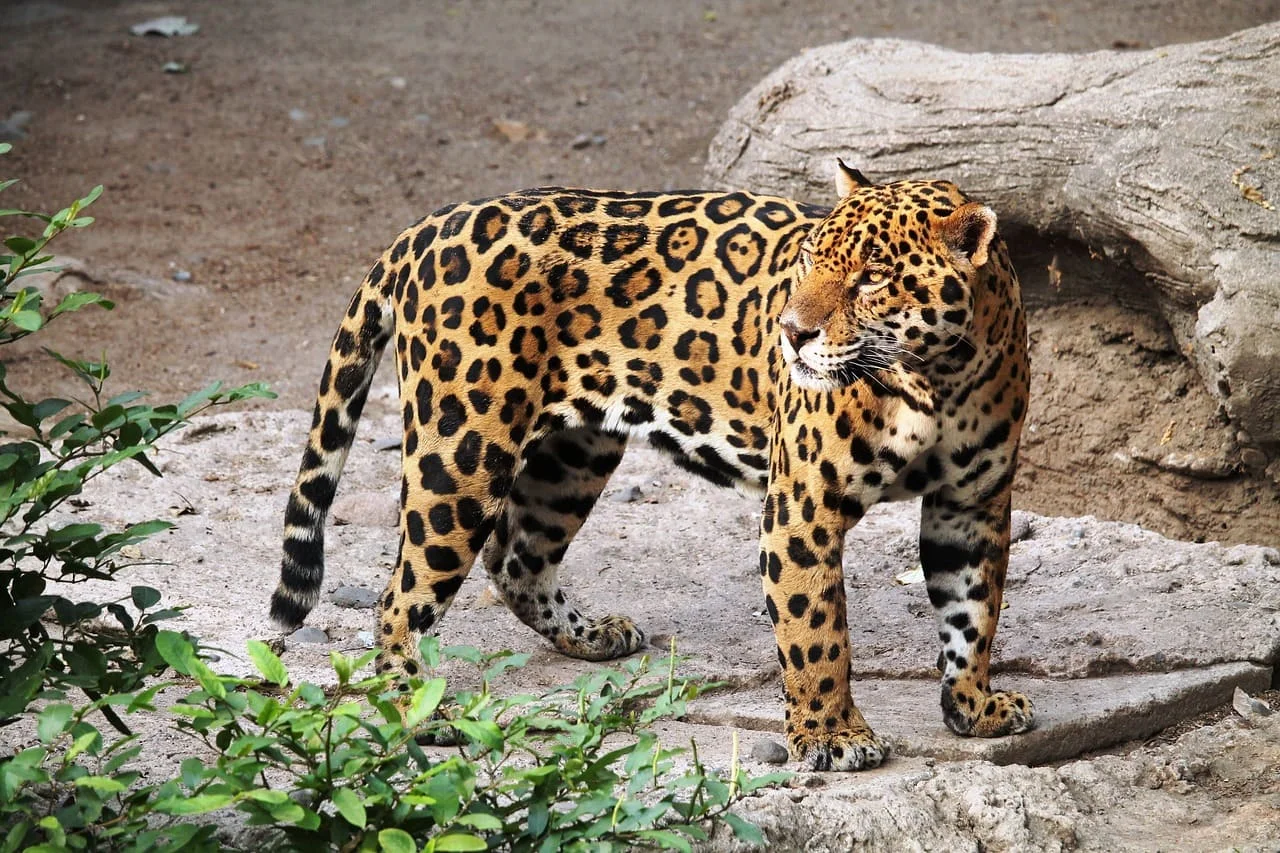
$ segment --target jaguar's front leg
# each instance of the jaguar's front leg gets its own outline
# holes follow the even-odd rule
[[[1007,483],[996,496],[977,506],[968,506],[945,489],[925,496],[922,507],[920,552],[928,593],[937,615],[942,647],[938,662],[942,675],[941,702],[946,725],[958,735],[992,737],[1024,732],[1034,727],[1034,707],[1029,697],[1014,691],[991,692],[989,680],[989,662],[1002,602],[1010,545],[1010,497]]]
[[[813,770],[859,770],[878,766],[888,754],[887,745],[876,737],[855,705],[850,691],[850,653],[842,563],[845,533],[862,516],[862,507],[842,493],[837,479],[801,482],[775,472],[763,513],[760,564],[767,610],[774,624],[778,656],[783,675],[787,739],[791,756]]]

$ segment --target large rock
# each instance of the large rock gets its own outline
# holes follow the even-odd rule
[[[1014,253],[1052,267],[1051,281],[1067,289],[1091,285],[1121,300],[1156,305],[1241,433],[1242,460],[1257,469],[1280,456],[1280,199],[1280,160],[1275,159],[1280,111],[1280,22],[1212,41],[1137,52],[1030,55],[966,54],[902,40],[854,40],[807,51],[770,74],[735,106],[713,143],[706,172],[711,183],[813,199],[829,198],[834,157],[843,156],[876,180],[947,176],[997,209]]]

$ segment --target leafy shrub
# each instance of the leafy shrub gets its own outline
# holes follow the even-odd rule
[[[156,610],[160,593],[147,587],[134,587],[128,601],[78,602],[48,590],[49,582],[75,583],[93,579],[110,579],[130,565],[123,551],[172,525],[164,521],[146,521],[112,532],[95,523],[58,523],[52,514],[81,493],[86,483],[124,461],[134,461],[159,476],[148,455],[156,442],[208,407],[269,394],[261,385],[250,385],[223,392],[216,383],[176,404],[153,407],[141,403],[141,391],[103,397],[110,370],[107,362],[74,359],[46,349],[49,355],[74,375],[88,390],[88,402],[54,398],[32,400],[11,386],[5,362],[0,359],[0,405],[22,431],[15,435],[0,429],[0,724],[22,713],[38,694],[54,699],[77,687],[92,698],[133,689],[165,665],[155,649],[156,623],[174,614],[173,610]],[[0,254],[0,347],[33,335],[55,319],[90,306],[111,309],[114,304],[97,293],[73,292],[48,309],[38,289],[19,286],[20,280],[36,271],[50,271],[47,245],[63,232],[88,226],[94,220],[82,213],[102,192],[101,185],[54,215],[0,208],[0,216],[35,219],[44,225],[37,237],[11,236],[3,241],[7,254]],[[17,182],[0,180],[0,192]],[[50,610],[54,614],[52,629],[45,621]],[[0,155],[12,146],[0,143]]]
[[[475,665],[481,687],[449,694],[444,678],[414,679],[402,714],[392,676],[356,677],[375,653],[356,658],[330,654],[338,685],[328,691],[312,683],[291,684],[286,667],[266,644],[252,640],[247,651],[263,678],[245,679],[213,673],[184,634],[160,630],[156,644],[165,661],[197,686],[163,711],[193,739],[196,755],[183,760],[174,779],[142,786],[133,764],[144,749],[132,735],[108,745],[87,719],[96,709],[112,703],[130,713],[155,713],[159,684],[132,695],[107,697],[78,710],[64,703],[47,705],[37,719],[41,745],[24,751],[0,771],[0,814],[9,817],[8,851],[39,837],[42,850],[98,849],[152,851],[220,849],[419,851],[511,850],[522,851],[680,849],[709,836],[703,824],[721,820],[743,841],[762,843],[758,829],[727,810],[739,798],[788,777],[788,773],[749,778],[734,761],[727,778],[705,767],[695,749],[665,748],[647,727],[659,719],[679,716],[700,688],[695,680],[676,675],[674,653],[657,673],[645,658],[583,676],[570,685],[538,695],[496,696],[491,679],[525,664],[527,656],[503,652],[488,656],[468,647],[439,650],[433,637],[423,640],[422,653],[431,667],[448,657]],[[243,829],[219,836],[213,812],[237,811]],[[456,742],[456,747],[423,749],[423,738]]]

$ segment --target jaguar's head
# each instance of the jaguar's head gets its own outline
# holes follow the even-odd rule
[[[898,362],[909,368],[926,363],[961,342],[970,328],[974,305],[974,287],[996,240],[996,216],[990,208],[968,200],[951,182],[903,181],[875,186],[840,160],[837,175],[838,205],[801,243],[790,294],[780,319],[782,352],[794,381],[802,387],[825,391],[839,388]]]

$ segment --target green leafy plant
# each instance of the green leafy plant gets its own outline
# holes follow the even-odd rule
[[[213,672],[186,635],[161,630],[156,641],[163,658],[195,688],[163,710],[193,741],[193,752],[169,780],[141,786],[135,765],[144,747],[132,736],[108,745],[89,719],[95,709],[112,703],[127,713],[158,713],[155,702],[160,683],[134,695],[107,697],[81,709],[51,703],[38,715],[40,746],[29,748],[0,770],[0,814],[9,814],[10,830],[0,849],[67,850],[90,849],[165,851],[255,847],[276,850],[444,851],[487,850],[538,851],[665,849],[688,850],[720,822],[746,843],[763,843],[759,829],[728,810],[741,797],[790,777],[784,773],[749,778],[735,760],[725,777],[704,766],[695,749],[664,747],[648,728],[658,720],[679,716],[701,687],[698,681],[676,674],[674,654],[657,670],[644,658],[597,671],[540,695],[500,696],[490,687],[494,678],[524,665],[528,656],[503,652],[489,656],[467,647],[440,650],[433,638],[424,639],[421,652],[434,669],[447,659],[474,665],[479,688],[450,692],[443,677],[412,680],[407,694],[397,691],[392,676],[358,677],[375,653],[356,658],[330,654],[337,685],[329,690],[308,682],[293,684],[283,662],[263,642],[251,641],[247,651],[262,678],[238,678]],[[239,813],[239,832],[220,837],[214,827],[228,825],[227,812]],[[424,740],[453,742],[451,747],[423,747]]]
[[[176,404],[153,406],[144,404],[142,391],[106,396],[110,369],[106,361],[79,360],[45,349],[49,356],[69,371],[86,389],[85,399],[31,398],[12,384],[6,361],[0,358],[0,405],[12,424],[0,429],[0,725],[22,714],[34,698],[60,699],[76,688],[92,699],[134,689],[165,665],[154,647],[157,623],[175,612],[157,607],[161,596],[155,589],[136,585],[124,599],[106,602],[76,601],[49,587],[52,581],[72,584],[92,579],[109,579],[134,563],[124,554],[171,524],[151,519],[111,531],[94,522],[68,523],[57,512],[80,495],[88,482],[118,464],[131,460],[159,475],[148,455],[158,441],[209,407],[269,394],[261,385],[224,390],[216,383]],[[83,212],[100,196],[101,186],[52,215],[16,209],[0,209],[0,216],[36,221],[40,230],[35,236],[9,236],[0,255],[0,347],[37,333],[62,316],[92,306],[110,310],[114,304],[97,293],[75,292],[48,307],[39,289],[20,285],[31,273],[52,271],[47,245],[65,231],[87,227],[94,220]],[[100,709],[122,727],[109,705]],[[0,192],[17,181],[2,180]],[[0,155],[12,147],[0,143]]]

